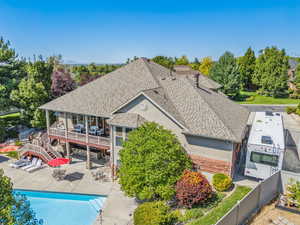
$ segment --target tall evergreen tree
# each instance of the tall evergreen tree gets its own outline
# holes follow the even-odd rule
[[[242,82],[242,86],[244,89],[248,89],[248,90],[253,88],[252,80],[252,76],[254,75],[256,59],[254,51],[249,47],[246,52],[245,55],[239,58],[238,59],[239,70],[241,75]]]
[[[288,61],[288,57],[285,52],[285,50],[280,50],[276,47],[268,47],[263,50],[259,56],[256,61],[255,72],[253,78],[253,83],[259,87],[259,93],[265,95],[269,96],[278,97],[286,94],[288,87],[287,83],[288,77],[288,70],[289,66]]]
[[[241,78],[238,66],[235,58],[233,54],[229,52],[225,52],[213,66],[210,71],[210,77],[217,82],[222,85],[221,91],[227,95],[231,98],[233,98],[237,97],[240,91],[241,87]]]
[[[15,89],[17,86],[19,82],[26,74],[24,70],[25,62],[24,60],[19,60],[17,55],[14,49],[10,48],[10,44],[9,41],[5,41],[1,36],[0,38],[0,111],[4,111],[10,108],[10,107],[14,105],[14,102],[9,98],[11,91]]]

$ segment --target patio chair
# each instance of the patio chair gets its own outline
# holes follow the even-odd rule
[[[85,130],[85,128],[83,124],[76,124],[74,127],[74,131],[79,133],[83,133]]]
[[[9,164],[10,166],[10,167],[14,168],[18,168],[29,165],[30,163],[30,161],[26,158],[22,158],[24,159],[21,159],[13,163]]]
[[[39,159],[34,157],[29,165],[23,167],[20,169],[26,170],[30,168],[31,167],[35,166],[38,160]]]
[[[97,135],[97,134],[99,130],[100,129],[96,126],[90,126],[89,133],[91,135]]]
[[[42,168],[42,161],[43,160],[39,159],[36,164],[36,165],[25,170],[28,172],[32,172],[41,168]]]

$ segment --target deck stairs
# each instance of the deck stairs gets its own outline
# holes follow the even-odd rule
[[[51,146],[47,133],[42,133],[36,138],[32,140],[32,143],[28,143],[24,145],[24,146],[20,148],[20,154],[23,155],[34,155],[41,158],[45,163],[46,163],[53,159],[62,157],[60,153],[58,152]]]

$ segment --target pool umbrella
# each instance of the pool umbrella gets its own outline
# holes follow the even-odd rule
[[[53,167],[60,167],[58,166],[63,165],[69,163],[69,159],[65,158],[58,158],[51,160],[48,162],[48,166],[49,165]]]

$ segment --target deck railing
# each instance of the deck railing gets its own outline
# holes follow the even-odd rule
[[[90,135],[88,135],[88,143],[97,145],[106,146],[110,146],[110,138],[98,136]],[[68,134],[68,139],[71,140],[83,142],[86,142],[86,134],[76,132],[72,131],[68,131],[67,136]],[[60,137],[65,138],[66,135],[65,130],[57,128],[53,128],[53,127],[49,129],[50,134],[48,135],[56,136]]]
[[[38,154],[42,156],[48,161],[52,160],[53,159],[43,147],[37,145],[31,144],[27,143],[29,144],[26,144],[22,147],[20,149],[20,153],[21,155],[29,151],[29,152],[33,152]]]

